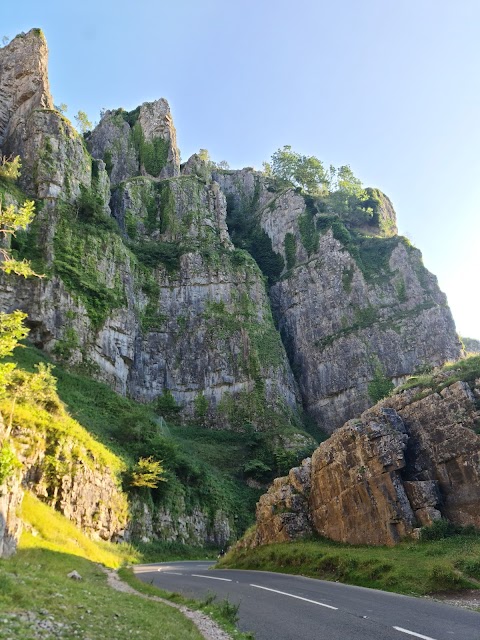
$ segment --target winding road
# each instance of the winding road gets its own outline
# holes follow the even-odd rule
[[[480,614],[421,598],[414,598],[391,593],[297,576],[276,573],[240,570],[212,570],[213,561],[189,561],[134,566],[134,571],[137,577],[162,589],[181,593],[199,600],[211,592],[217,594],[219,600],[226,598],[240,605],[238,627],[243,631],[253,631],[257,640],[403,640],[418,638],[425,640],[480,640]]]

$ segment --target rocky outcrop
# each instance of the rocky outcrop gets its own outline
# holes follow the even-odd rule
[[[36,109],[53,109],[53,104],[49,88],[47,68],[48,62],[48,50],[44,36],[40,29],[32,29],[26,34],[21,34],[0,50],[0,147],[6,156],[16,151],[15,146],[11,141],[22,136],[30,116]]]
[[[257,522],[254,532],[241,544],[251,547],[267,543],[288,541],[316,533],[334,540],[356,544],[393,545],[414,532],[417,527],[429,525],[442,516],[457,525],[472,525],[480,530],[480,436],[473,430],[480,425],[480,378],[468,382],[455,380],[458,372],[443,372],[432,379],[428,389],[414,388],[398,393],[363,413],[360,419],[350,421],[324,442],[300,468],[292,469],[287,477],[277,479],[257,504]]]
[[[213,176],[226,194],[229,214],[227,218],[234,242],[252,247],[261,266],[265,251],[255,253],[255,242],[248,238],[248,232],[258,238],[263,232],[271,243],[272,255],[281,256],[284,267],[277,270],[277,281],[269,291],[274,316],[300,389],[304,408],[323,430],[331,432],[372,404],[371,382],[380,376],[395,383],[419,368],[429,365],[436,366],[460,356],[461,350],[450,311],[434,277],[423,266],[421,255],[407,240],[397,236],[396,216],[391,201],[377,189],[366,189],[368,199],[365,204],[371,213],[336,211],[336,201],[304,196],[295,189],[278,189],[273,182],[258,172],[245,169],[241,171],[214,171]]]
[[[162,98],[150,103],[145,103],[132,112],[126,112],[122,109],[105,112],[99,124],[87,138],[88,149],[93,157],[104,161],[113,186],[135,176],[144,175],[162,179],[180,175],[180,158],[176,140],[176,133],[168,102]]]
[[[464,345],[465,349],[467,353],[476,354],[480,354],[480,340],[478,340],[470,338],[462,337],[461,339]]]
[[[65,424],[60,425],[45,412],[42,416],[39,409],[40,420],[51,420],[44,433],[29,426],[28,421],[20,423],[15,420],[13,435],[16,446],[16,454],[22,465],[22,484],[45,502],[59,511],[91,537],[111,540],[125,527],[128,516],[128,506],[126,497],[120,486],[114,463],[99,452],[93,451],[89,446],[79,442],[79,434],[58,433]],[[68,422],[74,422],[69,418],[64,418]]]

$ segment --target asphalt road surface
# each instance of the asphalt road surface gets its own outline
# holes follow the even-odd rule
[[[165,590],[182,593],[186,596],[201,599],[211,592],[217,594],[219,601],[225,598],[240,605],[238,627],[243,631],[253,631],[257,640],[410,640],[417,638],[425,640],[480,640],[480,614],[421,598],[414,598],[391,593],[302,577],[268,572],[237,570],[212,570],[213,561],[191,561],[134,566],[135,575],[140,579]]]

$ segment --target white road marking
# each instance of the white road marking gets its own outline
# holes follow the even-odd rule
[[[162,569],[159,569],[156,571],[161,572],[167,575],[183,575],[183,574],[178,572],[162,571]]]
[[[251,587],[253,587],[284,595],[321,606],[334,610],[338,610],[338,608],[324,603],[309,599],[292,594],[277,590],[254,584],[250,584]]]
[[[414,632],[400,627],[394,626],[393,628],[396,630],[415,637],[420,638],[424,640],[436,640],[431,637]]]
[[[192,577],[198,577],[202,578],[211,579],[215,580],[232,582],[232,580],[230,579],[222,578],[218,577],[210,576],[196,574],[192,574],[191,573]]]

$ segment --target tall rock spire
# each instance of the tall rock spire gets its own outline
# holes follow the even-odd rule
[[[34,109],[53,109],[53,103],[48,80],[48,50],[46,41],[40,29],[32,29],[26,34],[21,34],[16,37],[6,46],[0,50],[0,147],[3,154],[9,155],[14,149],[14,139],[21,137],[28,117]]]

